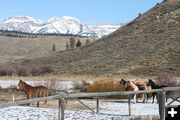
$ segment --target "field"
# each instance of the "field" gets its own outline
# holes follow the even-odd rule
[[[53,53],[52,50],[53,43],[54,45],[55,43],[56,51],[61,51],[66,49],[66,45],[69,41],[71,37],[72,36],[43,36],[35,38],[28,38],[14,37],[4,36],[0,36],[0,41],[1,45],[0,50],[0,63],[3,62],[13,61],[15,60],[27,58],[31,59],[33,58],[42,57]],[[75,37],[76,42],[79,39],[82,43],[83,46],[88,38],[91,42],[94,40],[93,38],[89,38]]]
[[[159,119],[158,114],[159,114],[158,109],[158,105],[156,102],[152,104],[152,99],[149,99],[146,103],[142,103],[141,97],[138,103],[134,104],[133,102],[132,105],[132,116],[128,116],[128,104],[127,99],[108,98],[101,98],[100,101],[100,113],[96,114],[89,110],[81,104],[76,100],[68,100],[65,110],[65,120],[90,120],[94,119],[101,120],[141,120],[146,120],[144,119],[151,120],[157,120]],[[10,118],[14,120],[25,120],[29,119],[34,120],[40,119],[38,120],[57,120],[58,112],[58,101],[56,100],[50,100],[52,101],[48,101],[46,105],[40,104],[40,108],[35,107],[37,103],[34,103],[30,106],[17,106],[7,107],[0,109],[0,119],[5,120]],[[115,78],[109,77],[105,77],[107,78],[102,78],[98,80],[95,80],[91,81],[95,84],[94,88],[92,83],[90,89],[91,91],[95,91],[99,90],[102,92],[108,90],[115,90],[120,89],[120,84],[117,88],[118,83]],[[4,90],[0,90],[0,101],[3,102],[12,101],[13,99],[12,93],[14,93],[15,99],[15,101],[25,99],[25,95],[24,92],[20,91],[12,90],[8,90],[2,89]],[[91,109],[96,110],[96,100],[92,99],[82,99],[80,100],[91,108]],[[63,85],[68,87],[70,85],[69,82],[65,84],[62,84],[62,79],[61,81],[60,79],[61,84],[57,84],[59,85]],[[84,81],[82,80],[71,80],[72,82],[76,82],[78,83]],[[37,77],[36,79],[36,83],[37,81],[41,82],[42,78],[41,79]],[[13,83],[14,80],[6,80],[9,85],[11,81]],[[59,81],[56,76],[53,77],[55,78],[51,77],[56,81]],[[77,87],[81,88],[82,84],[77,85],[81,85]],[[48,79],[44,80],[48,82]],[[116,87],[111,87],[114,85]],[[104,86],[108,86],[109,87],[104,87]],[[173,103],[176,104],[180,104],[178,103]],[[64,89],[66,89],[65,86]],[[66,79],[65,82],[67,81]]]
[[[75,100],[69,100],[66,105],[65,116],[65,120],[93,120],[91,119],[98,120],[124,120],[145,119],[152,120],[149,118],[153,118],[158,119],[158,104],[154,103],[155,104],[152,104],[150,99],[147,103],[141,103],[141,102],[134,104],[132,104],[132,116],[128,116],[128,108],[127,99],[100,99],[100,112],[99,114],[93,113],[77,101]],[[15,120],[19,119],[20,120],[25,120],[29,119],[34,120],[57,120],[58,112],[58,108],[57,110],[58,105],[58,101],[56,100],[52,100],[54,101],[48,101],[46,105],[42,105],[42,103],[40,104],[40,108],[35,107],[37,103],[35,103],[30,106],[17,106],[7,107],[0,109],[0,118],[1,120],[5,120],[10,119]],[[95,110],[96,106],[96,100],[90,99],[82,99],[81,101],[85,103],[87,105],[91,107],[91,109]],[[1,100],[4,93],[4,102],[10,99],[11,95],[12,92],[1,92],[1,98],[0,96]],[[23,93],[19,92],[15,92],[16,100],[20,98],[22,98],[21,99],[25,97]]]
[[[158,116],[158,105],[156,104],[146,103],[148,104],[136,103],[138,104],[133,104],[132,114],[134,114],[130,117],[128,116],[127,101],[122,102],[117,100],[118,101],[112,101],[112,102],[104,100],[102,102],[101,100],[100,113],[101,114],[95,114],[90,111],[86,110],[65,110],[65,120],[113,120],[127,120],[131,119],[140,118],[140,114],[141,116],[141,118],[153,118],[152,116],[150,117],[149,115],[153,115],[157,120]],[[10,107],[4,108],[0,110],[0,116],[1,120],[9,119],[10,118],[14,120],[18,120],[17,119],[21,120],[25,120],[29,119],[34,120],[57,120],[58,112],[58,110],[57,109],[45,108],[25,107],[21,106],[13,106],[15,107]],[[90,100],[92,101],[85,100],[84,102],[89,105],[93,106],[95,105],[95,101]],[[152,120],[150,119],[149,119],[147,120]],[[142,110],[143,108],[143,112]]]

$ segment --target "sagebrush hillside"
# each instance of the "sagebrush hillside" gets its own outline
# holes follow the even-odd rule
[[[162,72],[172,72],[178,75],[180,74],[180,0],[167,0],[162,3],[158,4],[147,12],[143,14],[141,14],[134,20],[118,30],[111,34],[102,38],[88,46],[83,47],[72,50],[57,52],[42,58],[26,60],[18,61],[20,64],[31,65],[42,65],[47,64],[53,66],[57,72],[63,73],[74,74],[137,74],[149,75],[156,74]]]

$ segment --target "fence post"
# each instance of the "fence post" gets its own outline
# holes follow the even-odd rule
[[[97,96],[96,103],[96,112],[99,113],[99,98]]]
[[[160,120],[165,120],[165,103],[166,93],[164,92],[159,92],[158,94],[159,98],[158,96],[159,100],[158,99],[159,106],[159,110]]]
[[[129,93],[128,98],[128,106],[129,116],[131,116],[131,95]]]
[[[65,110],[64,98],[59,98],[59,107],[58,116],[58,120],[64,120],[64,108]]]

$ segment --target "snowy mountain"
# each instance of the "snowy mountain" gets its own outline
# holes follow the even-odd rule
[[[97,37],[101,37],[105,35],[107,35],[118,29],[118,28],[122,26],[122,24],[112,25],[108,24],[96,25],[90,25],[82,23],[81,21],[75,18],[66,16],[61,17],[57,17],[51,18],[46,21],[37,20],[31,17],[25,16],[14,16],[16,17],[11,17],[0,21],[0,30],[18,31],[23,32],[34,33],[39,34],[37,33],[45,34],[49,33],[66,34],[70,34],[84,36]]]

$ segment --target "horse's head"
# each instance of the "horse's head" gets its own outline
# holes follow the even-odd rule
[[[23,89],[25,85],[25,82],[19,79],[19,82],[17,86],[18,89]]]
[[[147,86],[151,86],[153,82],[151,79],[149,79],[147,85]]]
[[[122,85],[124,85],[128,82],[126,80],[122,79],[121,78],[120,84]]]

